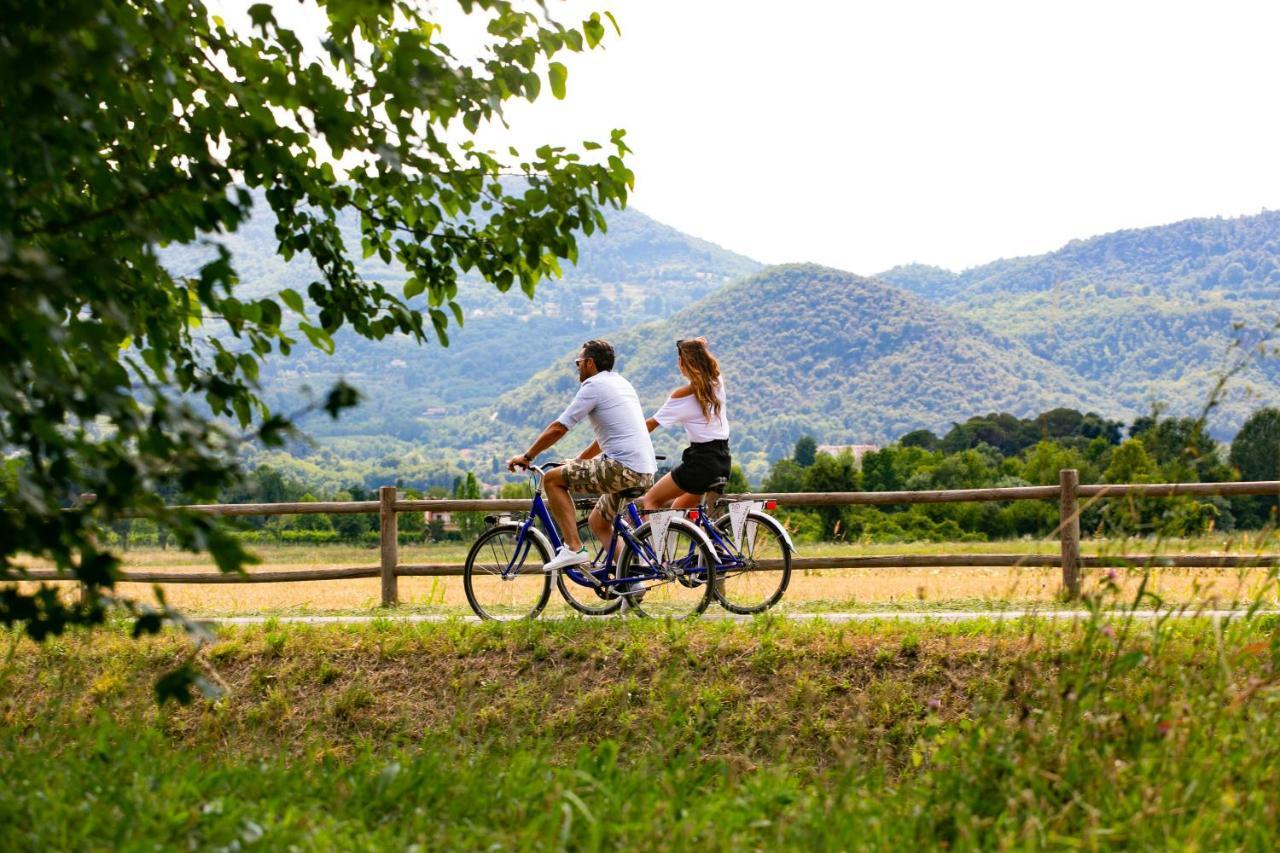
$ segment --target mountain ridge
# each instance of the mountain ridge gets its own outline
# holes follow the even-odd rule
[[[1109,409],[1088,389],[1072,391],[1079,383],[1072,374],[1036,358],[1018,342],[993,336],[984,326],[944,310],[892,285],[815,264],[769,266],[751,277],[729,285],[667,319],[623,331],[612,340],[618,351],[618,370],[635,384],[648,412],[680,381],[672,345],[675,338],[706,334],[728,380],[735,450],[772,458],[785,452],[801,434],[814,433],[828,442],[887,441],[917,427],[941,429],[971,413],[1000,410],[1029,414],[1058,406],[1101,408],[1108,416],[1133,414]],[[517,430],[539,428],[554,417],[576,389],[576,376],[556,360],[553,367],[535,374],[527,384],[497,399],[496,420]]]
[[[1256,294],[1261,298],[1280,298],[1280,210],[1233,217],[1198,217],[1156,226],[1122,229],[1090,237],[1073,239],[1054,251],[993,261],[958,272],[925,264],[900,265],[873,276],[941,302],[968,302],[994,292],[1045,291],[1077,281],[1084,274],[1112,286],[1104,292],[1119,296],[1116,285],[1128,283],[1137,288],[1159,286],[1166,295],[1192,295],[1205,289],[1222,289],[1235,294]]]

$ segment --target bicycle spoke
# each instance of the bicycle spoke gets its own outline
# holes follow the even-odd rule
[[[644,595],[634,602],[633,609],[642,614],[656,617],[685,618],[700,613],[705,609],[709,593],[706,580],[715,573],[698,539],[690,529],[674,525],[668,529],[666,543],[649,543],[649,531],[646,527],[637,534],[640,553],[629,547],[620,566],[620,574],[625,577],[656,576],[640,581]],[[651,556],[656,552],[668,557],[655,563]]]
[[[717,581],[716,596],[728,610],[739,613],[757,613],[767,609],[777,603],[789,583],[791,554],[783,537],[771,526],[764,521],[756,519],[745,526],[737,549],[730,539],[729,517],[725,516],[717,524],[717,529],[729,544],[730,555],[721,566]]]
[[[469,556],[464,572],[464,584],[469,602],[478,615],[486,619],[509,620],[536,616],[545,605],[550,589],[550,578],[541,569],[549,556],[535,539],[519,543],[519,527],[495,527],[483,533]]]

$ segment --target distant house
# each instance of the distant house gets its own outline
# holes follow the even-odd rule
[[[454,518],[452,512],[427,510],[423,513],[425,521],[429,528],[433,521],[439,521],[441,526],[440,530],[446,532],[455,532],[459,530],[459,526]]]
[[[836,445],[831,444],[824,444],[816,446],[816,453],[837,456],[845,452],[850,452],[856,467],[861,471],[862,457],[867,453],[879,451],[878,445],[868,444]]]

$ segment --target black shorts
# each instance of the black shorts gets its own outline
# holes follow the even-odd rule
[[[693,494],[703,494],[715,480],[729,477],[731,469],[731,458],[727,440],[714,440],[706,442],[693,443],[683,452],[682,461],[670,474],[676,485],[684,491]]]

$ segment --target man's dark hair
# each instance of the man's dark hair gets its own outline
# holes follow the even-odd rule
[[[607,371],[612,370],[615,360],[615,355],[613,347],[608,341],[600,339],[587,340],[583,345],[583,357],[592,359],[598,371]]]

